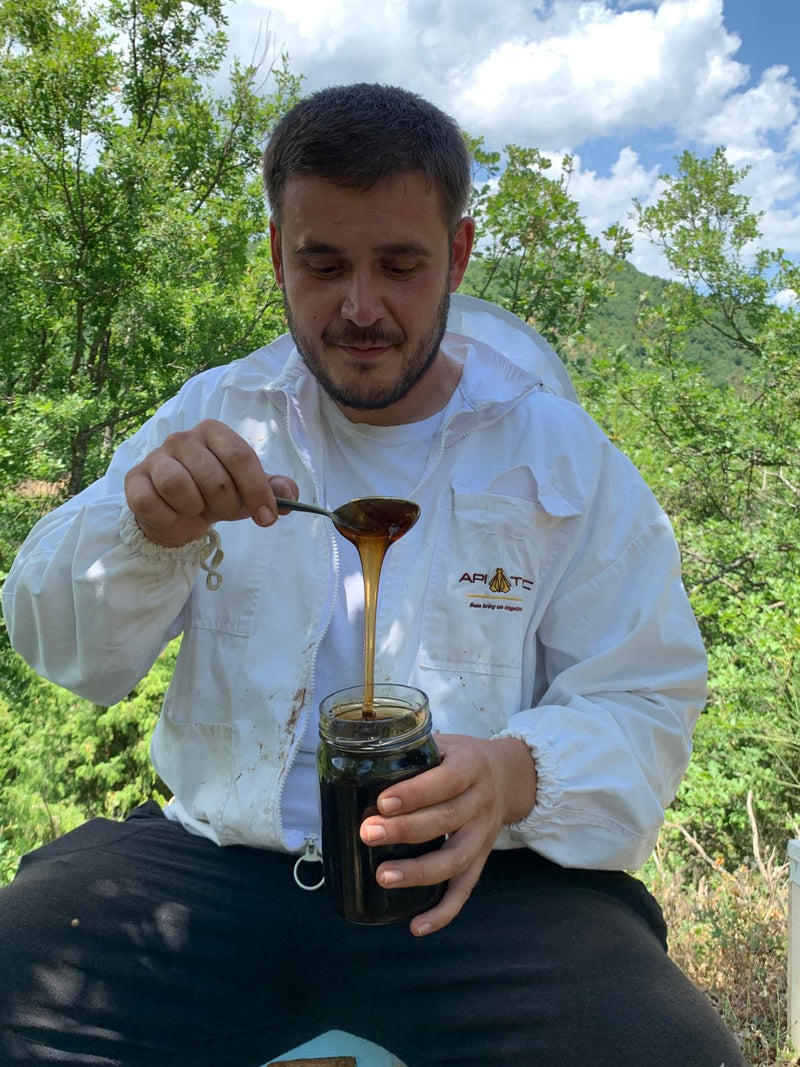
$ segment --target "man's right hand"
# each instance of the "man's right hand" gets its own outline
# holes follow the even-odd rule
[[[125,480],[125,491],[128,504],[145,536],[156,544],[168,547],[178,547],[202,537],[210,525],[217,521],[251,518],[262,527],[275,523],[279,513],[275,495],[296,499],[299,491],[295,482],[287,476],[266,474],[255,452],[245,440],[224,423],[208,419],[189,430],[170,434],[163,443],[129,471]]]

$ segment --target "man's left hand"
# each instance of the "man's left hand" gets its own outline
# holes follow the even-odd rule
[[[440,904],[413,919],[410,928],[415,936],[423,936],[445,927],[461,910],[477,882],[500,828],[527,816],[536,799],[536,770],[529,747],[521,740],[513,738],[486,740],[458,734],[436,736],[442,760],[439,766],[391,786],[379,796],[377,804],[380,814],[365,819],[360,828],[361,840],[370,845],[425,842],[449,835],[442,848],[415,859],[381,864],[376,873],[377,881],[387,889],[450,882]]]

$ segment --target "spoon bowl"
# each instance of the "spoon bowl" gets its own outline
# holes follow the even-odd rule
[[[378,536],[386,538],[391,542],[402,536],[415,524],[420,514],[420,507],[412,501],[390,497],[367,497],[355,499],[331,511],[317,505],[276,497],[279,508],[322,515],[329,518],[340,533],[349,539],[356,535],[367,537]]]

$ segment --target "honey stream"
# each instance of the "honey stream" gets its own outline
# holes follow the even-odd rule
[[[355,500],[346,505],[348,521],[347,526],[333,518],[334,524],[341,534],[354,544],[359,554],[363,573],[365,617],[363,719],[374,719],[374,686],[375,640],[378,588],[383,561],[388,547],[407,533],[418,519],[420,512],[419,506],[410,501],[397,498],[372,497]]]

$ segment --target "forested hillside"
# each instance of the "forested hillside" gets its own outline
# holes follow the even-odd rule
[[[612,285],[608,292],[587,317],[582,332],[570,333],[567,345],[561,345],[557,336],[552,338],[567,363],[577,361],[583,365],[602,353],[620,353],[625,360],[638,368],[647,357],[640,318],[647,307],[656,306],[663,301],[669,285],[667,279],[642,273],[630,261],[623,259],[610,259]],[[686,333],[683,357],[686,363],[695,365],[715,385],[740,382],[752,363],[751,354],[732,343],[730,339],[705,323],[699,323]],[[502,284],[493,278],[487,282],[488,271],[482,260],[474,260],[470,266],[463,287],[464,291],[501,303],[508,303]]]
[[[585,339],[575,349],[589,358],[598,352],[615,352],[624,348],[626,356],[634,365],[640,365],[646,357],[644,342],[638,322],[641,311],[649,305],[657,305],[663,301],[668,285],[665,279],[640,272],[629,262],[625,262],[621,270],[614,275],[614,290],[596,311],[585,332]],[[687,336],[684,357],[686,361],[695,365],[716,385],[739,382],[752,364],[751,354],[732,344],[730,339],[705,322],[694,327]]]
[[[666,900],[682,962],[727,1012],[753,1063],[792,1063],[785,1041],[785,843],[800,821],[800,566],[800,308],[775,304],[776,292],[800,288],[800,270],[775,250],[749,256],[760,225],[722,148],[706,159],[682,153],[657,205],[634,207],[635,225],[663,250],[676,282],[647,278],[627,264],[631,235],[619,225],[600,238],[589,234],[568,188],[569,158],[553,178],[550,163],[535,148],[507,145],[503,155],[473,139],[478,253],[463,289],[497,301],[535,325],[564,356],[583,403],[614,442],[638,464],[673,521],[683,554],[685,582],[707,644],[711,669],[708,707],[698,727],[694,759],[669,814],[657,855],[643,873]],[[282,304],[271,275],[257,159],[272,125],[301,89],[287,61],[272,72],[237,66],[229,94],[218,100],[207,88],[223,57],[223,9],[219,3],[83,4],[76,0],[0,0],[0,389],[0,581],[35,519],[100,474],[117,444],[190,375],[264,344],[285,328]],[[42,680],[12,652],[5,629],[0,632],[0,875],[11,878],[20,853],[96,814],[120,816],[144,798],[166,796],[148,764],[147,746],[176,653],[173,643],[127,699],[110,708],[96,706]]]

